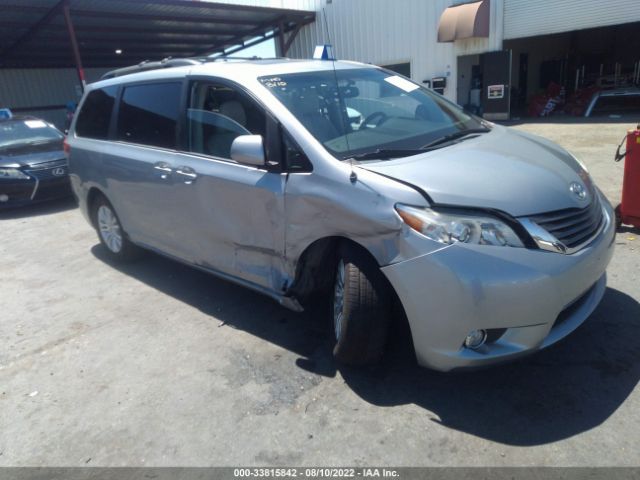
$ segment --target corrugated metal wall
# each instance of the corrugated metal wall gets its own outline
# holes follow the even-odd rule
[[[491,13],[490,38],[461,40],[454,43],[437,43],[437,28],[441,14],[448,7],[461,1],[450,0],[333,0],[329,3],[324,0],[314,0],[313,8],[319,13],[315,23],[303,28],[287,55],[296,58],[310,58],[316,44],[328,43],[323,10],[326,14],[329,35],[338,58],[382,65],[410,62],[412,80],[420,81],[437,76],[448,76],[448,85],[444,95],[454,100],[456,96],[456,78],[457,56],[502,49],[502,12],[503,0],[491,0]],[[310,0],[288,0],[286,6],[294,9],[298,4],[308,6]]]
[[[640,0],[504,0],[504,39],[510,39],[541,35],[640,21]]]
[[[58,105],[64,105],[69,101],[78,102],[80,98],[80,90],[78,77],[75,69],[0,69],[0,107],[19,108],[31,108],[26,114],[37,116],[53,123],[60,128],[64,128],[66,117],[65,110],[44,110],[32,109],[32,107],[38,107]],[[85,73],[88,83],[97,80],[108,69],[86,69]]]
[[[245,5],[261,7],[295,9],[311,11],[315,11],[316,0],[210,0],[219,3],[223,3],[241,5]]]

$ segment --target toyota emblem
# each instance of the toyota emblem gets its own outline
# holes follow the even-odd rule
[[[577,182],[572,182],[570,185],[570,190],[575,196],[581,200],[584,200],[587,196],[585,188],[583,185]]]

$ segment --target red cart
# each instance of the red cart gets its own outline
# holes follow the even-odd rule
[[[629,130],[626,137],[626,152],[620,153],[621,144],[618,148],[615,159],[619,161],[623,158],[625,158],[624,172],[622,194],[622,202],[615,208],[616,218],[616,223],[618,228],[623,224],[631,225],[640,229],[640,125],[634,130]]]

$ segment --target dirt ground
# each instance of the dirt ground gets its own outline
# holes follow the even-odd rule
[[[445,375],[418,368],[404,356],[391,353],[377,369],[337,369],[332,361],[327,329],[309,314],[293,314],[264,297],[151,253],[139,263],[119,267],[106,261],[95,235],[71,201],[0,213],[0,466],[41,466],[374,465],[417,466],[640,465],[640,345],[640,236],[629,228],[617,234],[615,255],[609,269],[609,286],[601,305],[587,322],[564,342],[515,364],[474,372]],[[553,123],[535,122],[514,127],[551,138],[576,154],[588,167],[596,182],[614,204],[619,200],[623,165],[612,162],[615,149],[630,123]]]

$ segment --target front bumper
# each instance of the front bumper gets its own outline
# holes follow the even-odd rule
[[[0,196],[5,195],[7,198],[3,201],[0,200],[0,209],[12,208],[27,205],[33,203],[51,200],[66,197],[71,195],[70,179],[66,176],[42,180],[33,178],[28,180],[0,181]]]
[[[600,234],[587,246],[578,252],[568,255],[532,249],[455,244],[437,251],[381,268],[401,300],[410,325],[417,358],[420,365],[443,371],[489,365],[514,359],[548,346],[565,337],[586,320],[600,302],[606,288],[606,268],[612,256],[615,235],[612,209],[608,202],[603,201],[606,224]],[[496,336],[477,350],[464,348],[463,342],[467,334],[474,329],[484,329]]]

